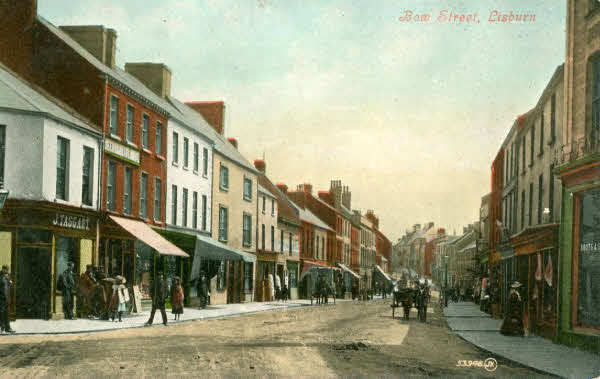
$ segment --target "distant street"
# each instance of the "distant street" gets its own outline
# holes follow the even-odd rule
[[[48,337],[5,337],[0,339],[0,375],[4,377],[48,376],[52,377],[129,376],[228,376],[353,376],[372,377],[376,376],[497,377],[535,377],[538,373],[500,361],[495,371],[489,372],[482,367],[457,367],[458,361],[483,361],[489,356],[454,336],[445,325],[438,308],[429,312],[427,324],[418,323],[414,311],[409,322],[391,316],[390,299],[378,301],[298,308],[218,320],[192,322],[176,325],[79,335]]]

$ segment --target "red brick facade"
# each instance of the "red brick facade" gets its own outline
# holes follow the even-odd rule
[[[165,218],[166,176],[167,126],[167,119],[163,116],[141,104],[111,85],[107,85],[107,95],[104,131],[107,138],[111,138],[110,129],[110,97],[115,96],[118,100],[118,112],[117,135],[121,141],[126,141],[126,129],[127,119],[126,110],[128,105],[133,107],[134,111],[133,128],[133,148],[140,151],[140,166],[135,165],[112,155],[105,153],[103,167],[102,210],[107,210],[107,170],[109,160],[116,163],[115,213],[124,214],[124,187],[125,167],[132,168],[132,189],[131,194],[133,201],[130,216],[140,217],[140,185],[142,172],[148,174],[147,193],[146,202],[147,206],[146,221],[163,226]],[[154,182],[155,178],[161,179],[161,216],[158,222],[154,220]],[[146,114],[149,118],[148,143],[148,149],[142,149],[142,116]],[[157,123],[162,124],[161,154],[156,154],[156,133]]]
[[[500,149],[492,164],[491,175],[491,189],[489,207],[489,221],[490,225],[489,244],[490,251],[495,251],[501,237],[501,231],[496,221],[502,221],[502,202],[503,180],[504,149]]]

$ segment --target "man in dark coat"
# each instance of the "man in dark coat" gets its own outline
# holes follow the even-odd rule
[[[197,281],[197,295],[199,299],[200,303],[200,308],[203,309],[207,306],[208,302],[208,282],[205,274],[204,271],[200,271],[200,276]]]
[[[167,317],[165,307],[165,301],[168,295],[167,284],[163,273],[158,273],[156,278],[151,285],[150,290],[150,295],[152,299],[152,307],[150,317],[145,326],[151,326],[153,322],[156,310],[160,309],[164,325],[167,326]]]
[[[2,331],[9,333],[15,333],[15,331],[11,329],[9,319],[10,292],[12,284],[8,271],[8,266],[2,266],[2,270],[0,272],[0,326]]]
[[[68,262],[66,270],[59,276],[58,284],[58,288],[62,293],[63,300],[62,302],[62,306],[65,319],[74,320],[73,309],[73,297],[76,287],[76,283],[75,274],[73,270],[74,266],[73,262]]]
[[[79,297],[78,304],[79,312],[80,316],[91,317],[93,310],[93,292],[96,285],[96,280],[93,274],[93,269],[92,265],[87,265],[85,273],[81,274],[78,285],[78,293]]]

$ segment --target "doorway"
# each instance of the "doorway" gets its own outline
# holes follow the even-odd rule
[[[51,247],[19,247],[17,257],[17,297],[16,308],[17,318],[40,319],[48,319],[51,311],[50,301],[51,281],[51,262],[52,252]]]

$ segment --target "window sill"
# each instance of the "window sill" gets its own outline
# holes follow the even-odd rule
[[[139,146],[134,143],[133,141],[127,140],[126,142],[128,146],[133,147],[131,148],[139,149]]]
[[[223,243],[227,243],[229,241],[227,239],[223,239],[219,238],[218,241]]]
[[[193,172],[196,176],[197,175],[199,174],[197,170],[193,170]]]
[[[178,167],[179,167],[179,165],[177,161],[173,161],[172,164],[173,166]]]
[[[243,247],[250,248],[252,246],[251,243],[249,244],[243,244]]]
[[[149,150],[145,148],[142,148],[142,152],[143,152],[149,155],[153,155],[153,153]]]
[[[158,220],[154,220],[154,224],[161,226],[163,226],[166,224],[163,222]]]
[[[275,213],[271,213],[271,216],[274,217],[275,215]]]
[[[202,177],[208,179],[208,178],[207,174],[202,174]]]
[[[112,139],[122,142],[122,138],[117,135],[111,133],[110,132],[109,137]]]
[[[60,204],[69,205],[69,201],[67,200],[55,198],[54,201],[56,203]]]
[[[228,192],[229,190],[229,188],[227,187],[219,186],[219,188],[221,191]]]
[[[163,161],[167,160],[166,159],[165,157],[159,154],[155,154],[155,157],[160,160]]]
[[[183,170],[188,171],[189,171],[189,167],[185,166],[183,166]]]
[[[106,211],[111,214],[118,215],[120,216],[122,214],[120,213],[115,210],[113,210],[107,209]]]

